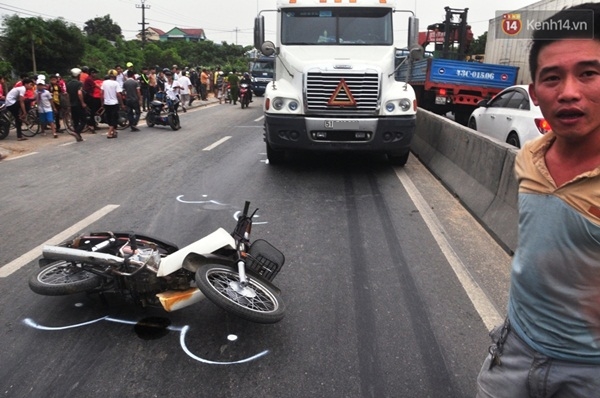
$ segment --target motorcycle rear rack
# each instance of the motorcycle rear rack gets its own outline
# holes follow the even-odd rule
[[[265,279],[271,283],[273,280],[280,271],[285,261],[285,258],[282,252],[277,249],[265,240],[260,239],[253,242],[247,254],[246,267],[248,269],[253,273]]]

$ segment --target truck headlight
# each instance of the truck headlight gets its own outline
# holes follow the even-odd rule
[[[387,102],[385,106],[385,108],[387,112],[392,113],[395,109],[395,104],[392,102]]]
[[[297,102],[293,100],[289,102],[288,107],[291,111],[296,111],[298,108],[298,102]]]
[[[273,99],[272,104],[273,108],[278,111],[282,109],[284,105],[284,101],[282,98],[278,97],[277,97]]]
[[[409,110],[410,109],[412,104],[410,100],[405,98],[404,98],[399,101],[399,103],[400,109],[405,112]]]

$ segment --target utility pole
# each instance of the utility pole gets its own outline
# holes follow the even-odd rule
[[[143,25],[142,26],[141,36],[142,38],[142,46],[144,46],[146,42],[146,34],[145,27],[146,29],[145,14],[145,10],[150,8],[150,5],[145,5],[145,0],[141,0],[141,5],[136,4],[136,8],[141,8],[142,10],[142,22],[137,24]]]

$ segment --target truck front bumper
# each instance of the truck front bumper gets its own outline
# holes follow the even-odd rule
[[[409,150],[416,124],[416,116],[367,118],[358,118],[350,119],[330,117],[313,117],[265,114],[265,141],[274,150],[344,151],[375,152],[394,154],[403,154]]]

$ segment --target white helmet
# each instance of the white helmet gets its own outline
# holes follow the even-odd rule
[[[72,68],[70,71],[73,77],[76,77],[80,75],[82,71],[80,68]]]

